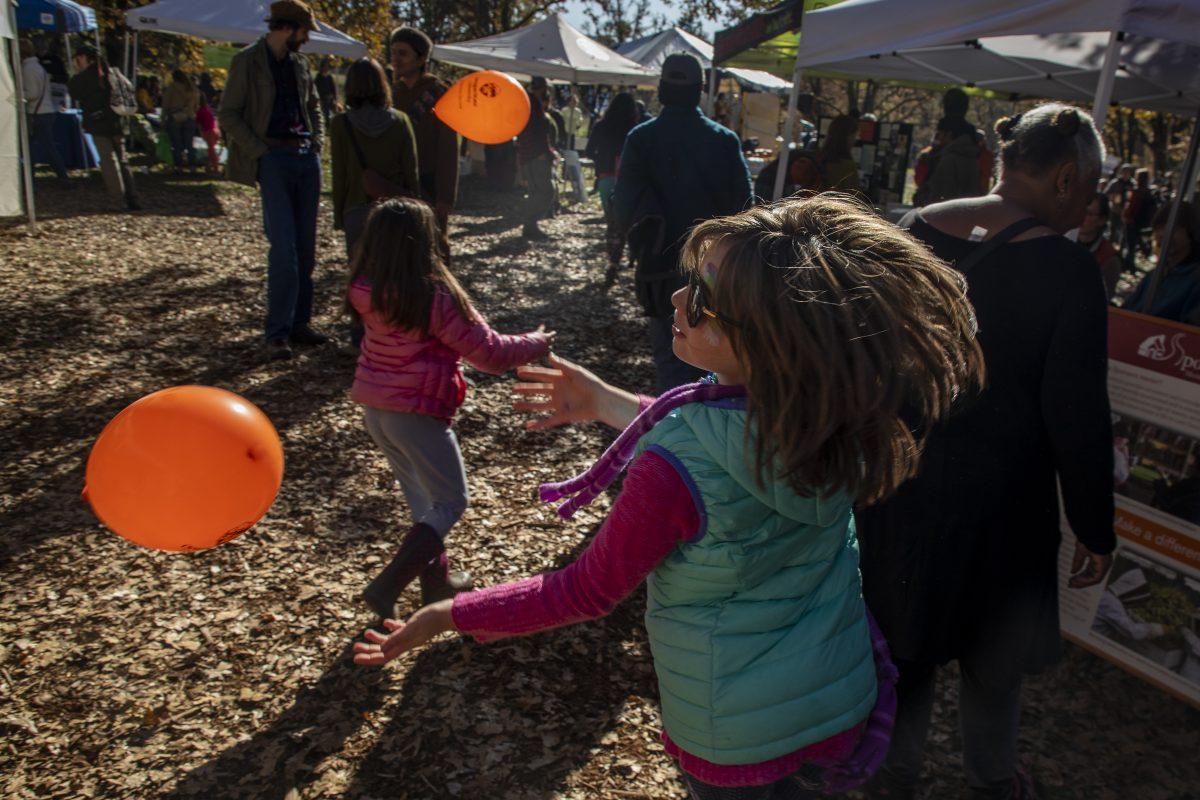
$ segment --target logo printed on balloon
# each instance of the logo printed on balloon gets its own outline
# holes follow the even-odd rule
[[[449,127],[468,139],[484,144],[498,144],[509,141],[524,129],[529,120],[531,105],[525,90],[515,79],[504,73],[485,69],[464,77],[451,86],[433,107],[434,114]]]

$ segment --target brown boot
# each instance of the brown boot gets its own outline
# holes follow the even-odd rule
[[[399,596],[412,580],[444,551],[443,542],[431,526],[419,522],[409,530],[395,556],[379,575],[363,590],[362,598],[370,608],[382,618],[395,618],[394,605]]]
[[[450,572],[448,565],[448,558],[444,552],[426,566],[419,576],[422,599],[422,605],[426,605],[450,598],[461,592],[471,591],[474,587],[472,577],[468,572],[462,571]]]

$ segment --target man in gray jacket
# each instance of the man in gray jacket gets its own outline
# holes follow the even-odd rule
[[[328,338],[312,329],[313,286],[312,275],[315,264],[316,228],[321,182],[320,149],[324,125],[314,82],[298,50],[307,42],[309,32],[320,29],[307,5],[299,0],[280,0],[271,4],[267,35],[237,54],[232,61],[218,116],[229,143],[227,178],[259,187],[263,205],[264,227],[269,242],[265,333],[269,358],[291,358],[291,345],[317,345]]]

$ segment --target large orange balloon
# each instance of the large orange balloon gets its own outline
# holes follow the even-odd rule
[[[270,507],[282,483],[283,453],[280,439],[269,419],[257,407],[232,392],[206,386],[183,386],[155,392],[129,405],[107,424],[93,447],[87,463],[84,495],[103,524],[121,536],[141,546],[173,551],[198,551],[228,542],[252,526]]]
[[[434,106],[434,113],[448,126],[465,137],[483,144],[499,144],[510,140],[524,129],[529,119],[531,106],[524,88],[514,79],[505,73],[489,70],[469,74],[452,85]]]

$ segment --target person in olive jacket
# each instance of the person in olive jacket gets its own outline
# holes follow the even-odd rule
[[[391,107],[391,94],[386,76],[380,64],[370,57],[356,60],[347,73],[345,97],[349,110],[332,117],[329,127],[334,227],[343,231],[348,255],[352,255],[354,244],[361,232],[374,201],[382,197],[370,195],[364,181],[364,172],[372,172],[387,185],[388,195],[403,195],[420,198],[421,192],[418,176],[418,159],[413,127],[407,116]]]
[[[438,226],[439,246],[443,257],[448,263],[450,256],[447,230],[448,219],[456,200],[459,169],[459,136],[433,113],[433,107],[449,87],[427,71],[432,42],[426,34],[416,28],[405,26],[393,30],[389,40],[391,62],[394,78],[392,89],[394,107],[410,117],[416,138],[423,198],[434,208]]]
[[[70,94],[83,111],[83,128],[92,136],[100,158],[100,167],[106,189],[112,197],[123,199],[128,210],[139,210],[141,206],[127,160],[124,141],[128,131],[125,121],[112,107],[112,91],[110,83],[112,69],[99,55],[97,50],[90,44],[84,44],[74,55],[73,62],[77,72],[69,80],[68,87]]]
[[[324,128],[315,84],[298,50],[307,42],[309,32],[320,30],[308,6],[299,0],[279,0],[271,4],[267,35],[233,56],[218,116],[229,145],[227,177],[235,182],[259,186],[264,214],[264,225],[269,242],[265,334],[269,358],[291,358],[291,344],[316,345],[328,340],[311,327],[317,220],[321,183],[320,147]]]

